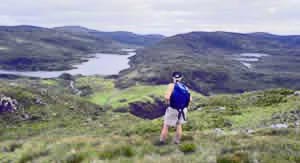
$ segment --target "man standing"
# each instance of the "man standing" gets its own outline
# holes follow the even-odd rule
[[[164,117],[164,122],[160,137],[160,143],[161,145],[165,144],[166,139],[168,134],[168,130],[169,126],[174,127],[176,127],[176,135],[174,139],[174,143],[179,144],[182,134],[182,124],[186,123],[186,120],[187,108],[191,100],[191,96],[189,91],[187,87],[181,82],[183,77],[181,72],[174,72],[172,75],[173,83],[168,84],[168,89],[165,95],[165,98],[169,104],[169,106],[166,110]]]

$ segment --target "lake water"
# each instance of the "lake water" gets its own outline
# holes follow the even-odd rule
[[[0,70],[0,74],[8,74],[26,76],[32,77],[49,78],[54,78],[59,76],[63,73],[68,73],[74,75],[80,74],[85,75],[111,75],[118,74],[121,70],[129,68],[129,57],[130,57],[136,54],[136,53],[131,50],[130,53],[128,49],[128,55],[106,54],[98,53],[100,54],[95,54],[95,58],[91,58],[86,62],[84,62],[74,67],[76,67],[77,68],[71,70],[61,71],[14,71]]]
[[[234,60],[240,61],[241,65],[242,64],[249,69],[250,69],[254,66],[252,64],[259,61],[262,57],[267,57],[271,55],[260,53],[243,53],[241,54],[235,55]]]
[[[268,54],[258,53],[243,53],[241,54],[240,55],[240,56],[245,57],[249,57],[252,58],[250,57],[254,58],[258,58],[270,56]]]

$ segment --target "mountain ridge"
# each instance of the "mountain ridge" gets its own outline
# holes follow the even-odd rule
[[[93,35],[98,37],[111,39],[118,42],[128,44],[139,46],[147,46],[155,44],[157,42],[158,42],[164,38],[165,38],[165,36],[158,34],[145,34],[147,35],[132,33],[134,32],[122,31],[117,31],[107,32],[91,29],[85,27],[79,26],[64,26],[60,27],[57,27],[53,28],[53,29],[61,31],[75,33],[79,34],[84,33]]]
[[[261,89],[282,87],[299,88],[300,75],[299,73],[300,67],[299,63],[300,59],[300,36],[277,36],[267,37],[259,35],[235,33],[229,32],[189,32],[191,33],[181,34],[166,38],[153,46],[138,50],[137,55],[132,57],[130,63],[132,67],[126,70],[122,71],[118,83],[120,87],[126,87],[138,81],[142,83],[153,84],[164,84],[170,82],[170,74],[174,71],[183,71],[188,85],[194,89],[203,93],[214,92],[240,92]],[[240,61],[237,60],[241,58],[241,53],[258,53],[269,54],[265,57],[257,57],[255,62],[251,62],[252,68],[247,67]]]
[[[103,52],[115,52],[120,51],[121,48],[128,47],[112,40],[92,37],[87,35],[83,36],[77,36],[67,33],[60,32],[52,29],[40,27],[22,25],[24,26],[0,26],[0,47],[1,45],[0,54],[1,55],[0,62],[0,69],[27,70],[58,70],[71,69],[74,64],[82,62],[90,53]]]

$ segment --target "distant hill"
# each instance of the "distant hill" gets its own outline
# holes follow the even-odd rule
[[[59,31],[69,32],[75,34],[85,34],[83,35],[89,34],[89,35],[101,38],[111,39],[118,42],[125,44],[127,44],[139,46],[149,46],[154,44],[162,40],[166,36],[156,34],[150,35],[143,35],[137,34],[130,32],[123,31],[109,32],[105,32],[94,30],[79,26],[62,26],[64,27],[59,27],[53,28]]]
[[[86,35],[82,35],[80,36],[52,29],[32,26],[0,26],[0,69],[34,70],[57,70],[70,69],[73,64],[81,62],[86,58],[88,53],[105,52],[114,52],[120,51],[121,48],[128,47],[120,43],[107,38],[103,38]]]
[[[181,34],[166,38],[154,46],[139,50],[137,55],[133,57],[130,63],[133,67],[122,72],[118,84],[121,88],[134,84],[138,81],[144,83],[159,84],[170,82],[170,75],[172,71],[183,71],[185,75],[185,79],[189,86],[204,93],[225,92],[241,92],[251,90],[279,87],[300,88],[300,36],[281,36],[264,33],[257,33],[245,34],[225,32],[190,32],[192,33]],[[264,57],[258,57],[240,56],[241,53],[263,53],[269,55]],[[239,59],[250,60],[249,62],[240,61]]]

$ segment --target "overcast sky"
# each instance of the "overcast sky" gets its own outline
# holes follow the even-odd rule
[[[78,25],[104,31],[118,31],[116,30],[130,31],[143,34],[150,33],[158,33],[168,35],[193,31],[219,31],[246,32],[269,32],[277,34],[300,34],[300,0],[1,0],[0,7],[0,25],[19,25],[23,24],[47,27],[51,27],[67,25]]]

